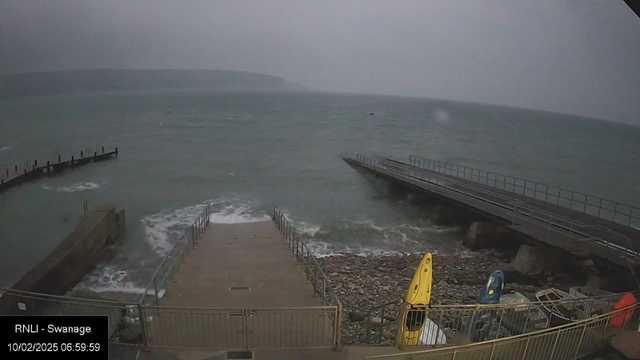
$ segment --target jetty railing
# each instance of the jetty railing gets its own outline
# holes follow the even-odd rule
[[[526,220],[537,226],[540,226],[547,230],[555,230],[558,239],[564,237],[566,249],[573,249],[574,245],[583,244],[590,241],[625,254],[625,259],[615,257],[613,260],[621,265],[627,265],[638,262],[640,252],[634,249],[634,243],[625,236],[596,226],[586,225],[532,207],[515,200],[512,196],[507,196],[491,190],[460,181],[432,171],[421,171],[419,167],[409,168],[388,160],[357,154],[356,161],[368,167],[373,168],[382,173],[386,172],[406,178],[410,182],[418,183],[435,192],[447,191],[446,196],[456,195],[453,192],[474,198],[481,201],[498,206],[510,211],[510,219],[513,220],[517,215],[521,218],[530,215]],[[617,240],[619,244],[604,240],[592,234],[606,235],[602,232],[607,232],[606,237]],[[541,220],[537,222],[531,222],[533,220]]]
[[[607,339],[626,330],[636,331],[639,323],[640,302],[630,306],[583,320],[548,329],[531,332],[505,338],[482,341],[463,345],[445,347],[419,351],[411,351],[391,355],[369,356],[364,359],[407,360],[462,360],[466,359],[481,360],[546,360],[550,359],[559,360],[573,360],[592,353],[598,349],[598,341]]]
[[[184,259],[189,250],[195,248],[198,240],[205,230],[209,223],[212,212],[212,204],[207,204],[201,213],[190,227],[187,228],[179,240],[173,245],[171,249],[162,259],[145,289],[139,301],[142,304],[152,304],[159,305],[159,299],[163,297]]]
[[[630,227],[640,228],[640,208],[608,199],[538,182],[469,167],[411,155],[409,159],[409,165],[474,182],[483,185],[502,190],[515,194],[539,200],[620,224]]]
[[[593,241],[604,247],[616,250],[622,252],[626,257],[633,272],[633,263],[640,263],[640,248],[637,242],[632,241],[629,237],[612,231],[597,225],[587,225],[559,216],[552,214],[541,209],[517,202],[513,202],[509,204],[512,210],[510,214],[513,223],[525,222],[539,226],[544,226],[547,237],[555,233],[561,236],[565,241],[564,245],[557,244],[559,248],[572,252],[578,253],[584,249],[583,245],[585,241]],[[600,235],[599,237],[591,236],[591,234],[596,234]]]

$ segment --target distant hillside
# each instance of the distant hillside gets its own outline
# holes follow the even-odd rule
[[[229,91],[302,91],[307,90],[303,86],[291,83],[282,78],[263,74],[246,72],[215,70],[132,70],[110,69],[93,69],[91,70],[78,70],[0,75],[0,98],[47,95],[64,93],[106,91],[161,89],[178,88],[190,88]]]

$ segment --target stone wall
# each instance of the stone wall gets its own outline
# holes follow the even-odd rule
[[[114,206],[102,206],[83,215],[79,222],[70,234],[65,237],[45,258],[13,285],[12,289],[38,293],[57,295],[64,295],[70,290],[92,269],[105,257],[106,248],[115,244],[116,240],[123,237],[125,230],[125,215],[124,210],[117,212]],[[15,301],[8,296],[2,296],[0,300],[0,311],[4,312],[14,307]]]

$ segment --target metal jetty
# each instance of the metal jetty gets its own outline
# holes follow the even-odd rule
[[[532,181],[449,163],[413,156],[406,162],[387,158],[356,155],[356,158],[343,158],[348,164],[365,169],[394,182],[437,196],[446,201],[502,223],[507,229],[531,239],[562,249],[579,256],[594,256],[624,267],[637,267],[640,251],[640,209],[632,206],[601,198]]]

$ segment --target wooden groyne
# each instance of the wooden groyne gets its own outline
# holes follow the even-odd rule
[[[75,168],[93,162],[103,161],[118,156],[119,152],[117,146],[111,151],[106,150],[104,146],[100,146],[100,148],[93,149],[89,148],[79,151],[79,157],[73,155],[67,160],[63,160],[62,156],[57,152],[52,152],[52,160],[47,160],[46,163],[39,163],[37,159],[32,162],[29,160],[24,162],[23,166],[17,165],[10,166],[4,165],[0,165],[0,192],[17,185],[46,176],[50,176],[61,173],[70,168]]]

